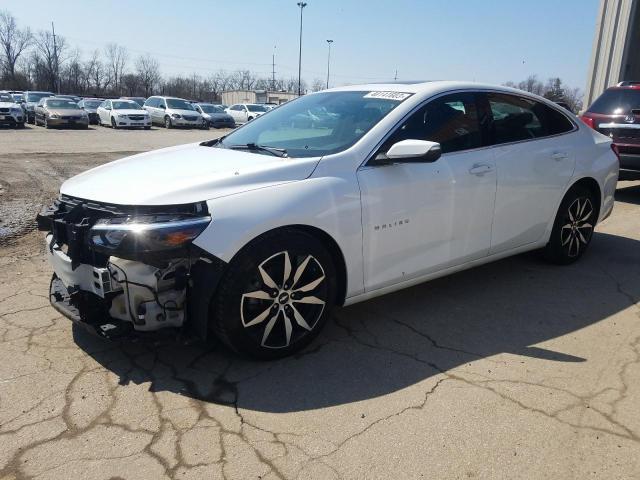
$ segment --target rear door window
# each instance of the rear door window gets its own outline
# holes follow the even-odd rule
[[[500,144],[526,140],[530,140],[571,131],[574,126],[565,115],[546,105],[531,99],[508,94],[488,93],[487,97],[493,119],[489,127],[489,138],[491,144]]]

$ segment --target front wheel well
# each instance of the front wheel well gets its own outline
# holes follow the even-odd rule
[[[248,243],[242,250],[258,239],[266,235],[272,235],[280,233],[285,234],[293,230],[305,233],[312,236],[320,241],[327,250],[333,260],[336,271],[337,278],[336,293],[336,305],[342,306],[346,300],[347,282],[347,272],[345,259],[341,249],[334,238],[321,229],[316,227],[300,224],[294,224],[275,228],[263,233]]]
[[[601,206],[601,199],[602,199],[600,187],[598,183],[594,178],[590,177],[584,177],[577,181],[573,184],[570,190],[579,187],[585,188],[590,191],[595,204],[596,212],[596,218],[598,220]]]

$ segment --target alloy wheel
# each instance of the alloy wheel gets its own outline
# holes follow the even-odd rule
[[[565,224],[561,227],[560,232],[561,246],[565,248],[568,256],[572,258],[577,257],[588,244],[591,238],[593,231],[593,218],[594,211],[592,203],[590,199],[586,197],[579,197],[572,202],[568,208],[565,218]]]
[[[240,315],[243,326],[254,339],[258,343],[263,347],[272,349],[285,348],[301,339],[314,329],[324,310],[328,293],[324,269],[318,260],[312,255],[292,253],[288,251],[282,251],[271,256],[258,265],[256,273],[250,280],[240,300]]]

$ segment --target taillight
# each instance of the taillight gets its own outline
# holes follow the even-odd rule
[[[593,129],[595,129],[595,122],[593,118],[585,116],[581,116],[580,119],[588,126]]]
[[[611,148],[614,153],[618,159],[619,162],[620,158],[619,148],[618,145],[617,145],[613,143],[611,144]]]

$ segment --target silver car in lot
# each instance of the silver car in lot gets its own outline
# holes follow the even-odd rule
[[[90,124],[99,124],[99,117],[97,111],[97,109],[103,101],[102,99],[94,98],[85,98],[78,102],[78,106],[86,112],[89,118]]]
[[[13,99],[12,95],[5,93],[0,93],[0,125],[8,125],[17,128],[23,128],[26,119],[22,107]]]
[[[150,115],[152,123],[162,125],[169,129],[176,127],[184,127],[208,129],[208,124],[202,116],[194,107],[191,103],[184,99],[174,97],[156,96],[152,96],[147,99],[143,107]]]
[[[224,111],[224,109],[219,105],[204,103],[195,103],[194,107],[204,118],[208,122],[210,127],[217,128],[235,128],[236,126],[234,119]]]

